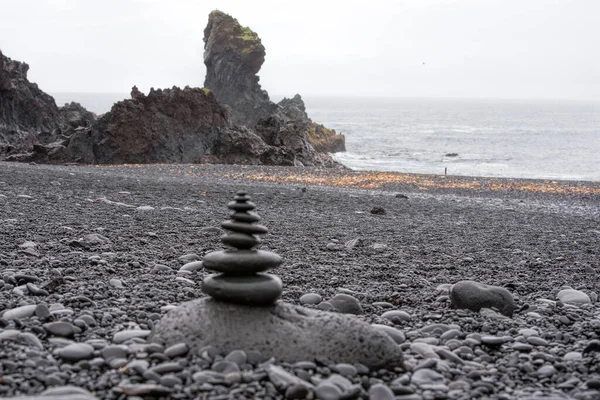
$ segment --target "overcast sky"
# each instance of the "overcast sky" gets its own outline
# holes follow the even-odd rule
[[[594,0],[316,0],[289,1],[270,0],[0,0],[0,48],[6,56],[30,64],[29,78],[47,92],[113,92],[128,93],[134,84],[145,92],[151,87],[202,86],[205,73],[203,61],[203,32],[210,11],[216,8],[232,15],[259,34],[267,51],[266,61],[259,73],[262,86],[273,95],[333,95],[411,97],[467,97],[549,99],[600,99],[600,0]]]

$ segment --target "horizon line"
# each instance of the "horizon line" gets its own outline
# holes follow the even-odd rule
[[[330,98],[341,99],[345,98],[352,99],[378,99],[401,100],[462,100],[505,101],[530,101],[553,102],[567,101],[568,102],[581,102],[600,103],[600,98],[562,98],[518,97],[500,96],[496,97],[478,96],[436,96],[404,95],[388,95],[366,94],[359,95],[349,94],[300,94],[302,98]],[[49,94],[59,94],[63,95],[76,94],[111,95],[126,95],[123,100],[130,99],[129,92],[107,91],[48,91]],[[269,94],[269,98],[290,98],[300,93],[296,93],[292,95]],[[155,88],[155,90],[162,89],[171,89],[169,88]]]

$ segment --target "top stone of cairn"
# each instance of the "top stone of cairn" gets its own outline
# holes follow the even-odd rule
[[[218,251],[207,254],[202,261],[205,268],[219,272],[219,274],[211,275],[204,280],[202,287],[204,292],[217,300],[247,305],[269,305],[275,302],[282,292],[282,282],[277,276],[261,273],[280,265],[282,261],[280,256],[271,252],[251,249],[261,242],[255,235],[260,234],[266,234],[269,230],[264,226],[256,223],[261,219],[256,213],[252,212],[256,207],[244,191],[239,191],[232,202],[227,205],[233,212],[228,220],[223,222],[222,227],[230,232],[222,238],[222,242],[226,245],[234,248],[235,250]]]

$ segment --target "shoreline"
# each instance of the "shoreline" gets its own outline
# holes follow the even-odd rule
[[[110,171],[134,172],[141,169],[145,169],[150,172],[181,177],[204,177],[298,185],[358,189],[391,191],[396,190],[409,190],[413,192],[437,192],[490,193],[513,192],[566,195],[581,195],[600,196],[600,181],[538,179],[495,177],[461,176],[379,171],[362,171],[309,167],[270,166],[217,164],[104,164],[100,165],[78,164],[33,164],[6,162],[0,162],[0,167],[13,165],[18,166],[29,165],[33,167],[95,169]]]

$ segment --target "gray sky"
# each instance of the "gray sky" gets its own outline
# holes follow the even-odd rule
[[[266,61],[260,73],[262,87],[274,95],[337,95],[405,97],[462,97],[556,99],[600,99],[600,0],[378,0],[362,1],[304,0],[300,1],[268,0],[253,1],[241,0],[0,0],[0,48],[7,56],[30,64],[30,79],[47,92],[128,92],[134,84],[145,92],[151,87],[202,86],[205,73],[203,61],[203,32],[210,11],[217,8],[232,15],[259,34],[267,51]]]

